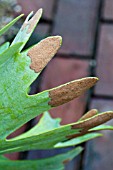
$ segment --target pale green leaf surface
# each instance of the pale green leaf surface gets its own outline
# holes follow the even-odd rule
[[[90,140],[95,138],[98,137],[102,136],[102,134],[100,133],[91,133],[87,134],[77,137],[74,139],[69,140],[65,142],[61,142],[55,145],[54,147],[56,148],[60,148],[64,147],[73,146],[77,145]]]
[[[4,44],[0,46],[0,54],[1,54],[6,50],[7,50],[10,44],[11,43],[8,42],[4,43]]]
[[[23,161],[18,161],[2,160],[0,158],[0,168],[2,169],[9,170],[13,169],[14,170],[21,170],[19,169],[26,170],[64,170],[64,167],[65,163],[69,162],[71,160],[76,156],[81,153],[83,149],[80,147],[78,147],[74,149],[70,151],[69,151],[66,153],[60,154],[53,157],[37,160],[35,160],[29,161],[31,160]]]
[[[90,131],[94,131],[107,130],[113,130],[113,126],[109,125],[108,125],[102,124],[104,125],[100,125],[89,130]]]
[[[4,27],[0,30],[0,36],[6,32],[7,32],[9,28],[13,26],[23,15],[22,13],[21,15],[16,18]]]
[[[0,65],[4,64],[7,60],[14,56],[15,54],[19,52],[19,49],[23,43],[21,42],[19,43],[18,43],[8,48],[4,51],[2,52],[4,53],[0,54]],[[4,69],[5,69],[5,68],[4,67]]]
[[[75,134],[73,135],[77,134],[76,135],[80,133],[82,129],[76,128],[73,129],[72,127],[76,125],[78,126],[81,122],[85,122],[83,121],[82,121],[74,123],[62,126],[56,128],[55,129],[53,125],[53,129],[50,130],[50,129],[42,133],[41,134],[41,130],[39,127],[40,131],[38,135],[38,131],[34,133],[34,135],[27,136],[29,135],[27,134],[26,136],[26,133],[30,133],[28,132],[24,133],[23,135],[20,135],[20,137],[15,138],[1,142],[0,148],[0,152],[1,154],[5,153],[21,151],[29,150],[34,149],[53,149],[59,142],[63,142],[70,138],[69,137],[69,136]],[[95,117],[98,117],[99,115],[104,116],[106,115],[106,112],[102,113],[86,120],[84,121],[87,122],[89,122],[89,120],[95,119]],[[83,139],[84,141],[84,138],[80,138],[78,139],[81,140],[81,143]],[[109,115],[111,113],[112,115],[112,112],[108,112],[107,114]],[[93,124],[91,124],[92,126],[93,128]],[[70,145],[72,145],[71,143],[70,141]],[[54,122],[55,124],[57,123],[55,122]],[[42,131],[44,130],[43,128]],[[38,128],[36,129],[38,130]],[[69,143],[68,144],[69,146]]]
[[[21,138],[16,140],[16,138],[14,139],[7,140],[3,142],[3,145],[1,142],[0,150],[0,154],[13,152],[29,150],[38,149],[53,149],[56,144],[62,141],[68,140],[67,139],[67,137],[70,133],[70,135],[74,134],[78,134],[80,130],[78,129],[74,129],[76,130],[71,129],[71,125],[62,126],[60,127],[49,131],[41,134],[28,137],[24,138]]]
[[[41,118],[38,124],[36,125],[27,132],[15,138],[16,140],[19,139],[32,136],[40,134],[54,129],[60,127],[60,123],[61,119],[57,118],[55,119],[51,118],[50,114],[46,111]]]
[[[36,73],[32,70],[30,68],[30,59],[27,55],[27,53],[17,53],[18,49],[21,45],[21,43],[18,43],[10,47],[0,56],[0,64],[1,62],[0,71],[1,76],[0,79],[1,79],[0,84],[0,124],[3,126],[0,126],[0,138],[4,138],[19,127],[21,126],[28,121],[45,111],[50,109],[51,107],[48,103],[49,101],[48,92],[44,92],[36,95],[30,96],[27,94],[27,90],[31,84],[36,78],[38,75],[38,73]]]
[[[27,132],[19,136],[9,140],[4,141],[2,146],[2,144],[1,143],[0,149],[0,153],[6,153],[20,151],[35,149],[46,149],[50,148],[50,149],[54,148],[54,145],[59,142],[62,141],[67,140],[66,136],[68,136],[68,134],[78,134],[80,130],[78,129],[74,129],[76,130],[71,129],[71,125],[60,126],[59,122],[60,120],[59,118],[55,119],[51,118],[48,112],[45,112],[45,113],[42,117],[39,123],[30,130]]]
[[[35,73],[34,70],[30,69],[31,59],[27,55],[27,49],[25,52],[19,53],[19,49],[22,44],[22,42],[18,43],[17,43],[12,46],[11,46],[0,55],[0,72],[1,76],[0,89],[0,124],[3,126],[0,126],[0,136],[1,142],[2,144],[2,139],[4,141],[7,136],[27,122],[43,112],[48,110],[52,108],[51,107],[48,103],[50,101],[49,92],[47,91],[42,92],[38,94],[29,96],[27,93],[29,88],[32,83],[37,77],[40,73]],[[5,143],[3,142],[3,146]]]

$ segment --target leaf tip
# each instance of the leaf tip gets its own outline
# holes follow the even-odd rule
[[[41,71],[47,64],[52,58],[56,53],[59,48],[60,48],[62,40],[61,36],[52,36],[54,37],[50,37],[46,38],[38,43],[38,44],[34,46],[28,51],[28,55],[31,59],[31,63],[30,68],[36,72],[38,73],[41,72]]]
[[[84,120],[92,117],[98,114],[98,110],[96,109],[92,109],[90,110],[79,119],[79,121],[83,121]]]
[[[70,101],[77,97],[78,97],[83,94],[83,93],[94,85],[98,80],[98,78],[94,77],[86,77],[88,78],[84,78],[77,80],[75,80],[60,86],[55,88],[51,89],[49,93],[49,96],[51,100],[50,99],[49,105],[52,105],[50,106],[55,107],[61,105]]]
[[[35,13],[35,15],[31,18],[32,15],[33,15],[33,11],[27,17],[21,29],[23,31],[26,27],[28,27],[27,32],[28,34],[31,33],[34,29],[36,25],[41,17],[42,16],[42,13],[43,11],[41,7],[40,9]],[[30,19],[31,18],[31,19]]]

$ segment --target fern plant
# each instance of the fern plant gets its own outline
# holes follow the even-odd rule
[[[25,151],[28,150],[40,149],[44,150],[49,149],[62,148],[71,146],[75,146],[93,138],[101,136],[103,134],[95,132],[104,129],[113,130],[113,126],[103,125],[102,124],[113,118],[113,112],[111,111],[100,113],[95,109],[93,109],[86,113],[81,119],[74,123],[66,125],[61,126],[59,118],[55,119],[51,118],[51,117],[47,111],[53,108],[68,102],[84,93],[88,89],[94,85],[99,79],[95,77],[89,77],[76,80],[70,82],[62,85],[55,88],[44,91],[35,95],[28,95],[30,88],[29,88],[32,83],[39,75],[43,69],[55,54],[61,45],[62,39],[60,36],[55,36],[49,37],[43,40],[37,44],[22,52],[22,50],[32,33],[42,14],[42,9],[41,9],[31,18],[32,13],[28,16],[18,33],[11,44],[7,42],[0,47],[0,156],[0,169],[9,170],[13,169],[14,170],[54,170],[59,170],[64,169],[64,164],[69,161],[82,152],[83,149],[79,146],[66,153],[43,159],[30,161],[13,161],[9,160],[2,155],[6,153]],[[44,113],[38,124],[31,129],[29,131],[11,139],[6,139],[10,134],[30,120],[43,113]],[[21,15],[15,19],[3,28],[0,31],[0,35],[6,32],[22,15]]]

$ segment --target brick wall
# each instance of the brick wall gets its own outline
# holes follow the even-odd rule
[[[39,87],[41,91],[43,90],[54,87],[72,80],[88,76],[98,76],[100,80],[92,92],[88,92],[88,93],[70,102],[51,111],[51,115],[54,117],[62,117],[62,124],[73,122],[79,119],[86,110],[86,105],[88,109],[92,108],[96,108],[100,111],[113,110],[113,61],[112,57],[113,51],[113,0],[80,0],[82,1],[74,0],[42,0],[44,1],[38,0],[27,1],[17,0],[22,5],[23,11],[26,15],[32,10],[36,11],[40,7],[44,8],[44,13],[43,18],[31,39],[34,43],[45,37],[49,35],[61,35],[63,38],[63,44],[57,55],[55,57],[48,65],[43,73],[43,77],[41,83],[41,87],[38,86],[36,81],[32,88],[32,92],[35,93],[39,91]],[[84,150],[83,154],[78,157],[72,162],[68,165],[66,170],[105,170],[107,169],[112,170],[113,164],[113,153],[112,149],[113,145],[113,132],[106,131],[108,132],[103,132],[104,137],[98,138],[84,144]],[[29,152],[28,157],[29,158],[33,159],[35,154],[35,158],[38,157],[38,153],[36,150],[35,152]],[[113,120],[109,123],[113,126]],[[88,100],[88,95],[90,96],[90,100]]]

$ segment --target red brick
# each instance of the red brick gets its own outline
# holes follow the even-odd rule
[[[18,0],[18,3],[22,6],[22,10],[25,15],[29,15],[27,14],[30,13],[32,11],[36,12],[39,8],[43,8],[44,12],[43,16],[49,19],[53,18],[52,17],[52,13],[54,2],[54,0],[42,0],[44,1],[40,0],[31,0],[33,1],[29,0],[26,1],[22,0]]]
[[[113,19],[113,0],[105,0],[104,13],[104,18],[109,19]]]
[[[60,52],[69,53],[75,53],[88,55],[91,54],[92,50],[94,34],[95,30],[96,19],[98,3],[100,1],[96,0],[83,0],[79,1],[71,0],[60,0],[59,3],[58,10],[56,15],[55,24],[53,32],[55,34],[60,34],[63,38],[63,45]]]
[[[100,38],[100,42],[98,54],[97,59],[97,76],[98,76],[100,80],[97,84],[95,91],[96,94],[113,95],[113,68],[112,70],[113,64],[113,58],[112,60],[113,52],[113,41],[112,37],[113,33],[113,26],[105,25],[103,26],[102,26]]]
[[[67,82],[72,80],[84,77],[88,75],[88,62],[86,61],[77,60],[73,59],[67,59],[55,58],[49,63],[45,71],[43,76],[41,90],[44,90],[49,89]],[[52,111],[50,111],[53,117],[60,117],[63,119],[62,124],[66,124],[69,123],[74,122],[80,118],[83,113],[85,109],[86,99],[86,98],[84,95],[68,103],[51,110]]]
[[[85,163],[84,170],[112,170],[113,168],[113,149],[112,151],[113,145],[113,131],[102,131],[104,135],[103,137],[100,137],[93,140],[87,143],[87,148],[85,157],[84,162]],[[106,100],[102,100],[97,99],[93,100],[91,108],[95,108],[99,109],[100,112],[104,111],[113,110],[113,100],[110,101]],[[106,124],[113,125],[113,119]]]

